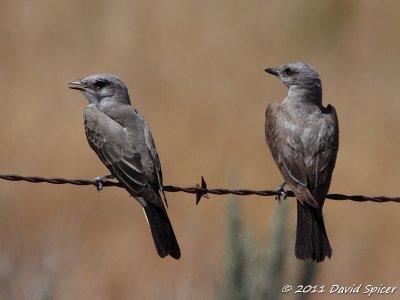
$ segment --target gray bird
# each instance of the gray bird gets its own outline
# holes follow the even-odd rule
[[[309,259],[320,263],[327,257],[331,257],[332,251],[325,228],[322,209],[330,184],[333,170],[335,165],[339,142],[339,129],[337,115],[334,107],[330,105],[322,106],[322,90],[320,77],[312,67],[303,62],[290,62],[278,68],[267,68],[265,71],[278,77],[288,88],[288,94],[281,104],[273,103],[268,106],[266,113],[266,122],[265,126],[266,140],[275,161],[286,183],[294,193],[297,199],[297,223],[295,253],[296,257],[303,260]]]
[[[111,173],[138,202],[142,205],[149,224],[157,251],[160,257],[171,256],[176,259],[180,259],[181,253],[175,235],[166,211],[167,202],[163,189],[163,180],[160,162],[150,130],[144,118],[131,104],[127,88],[123,82],[116,76],[111,74],[96,74],[71,83],[70,89],[80,90],[90,103],[83,112],[86,136],[89,144]]]

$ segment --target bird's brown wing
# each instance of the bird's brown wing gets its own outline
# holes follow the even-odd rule
[[[142,193],[148,184],[148,180],[141,162],[140,154],[136,149],[127,131],[121,125],[93,106],[88,106],[84,111],[85,130],[88,142],[91,147],[115,177],[121,182],[131,195],[138,196]],[[140,196],[137,199],[145,206],[146,204]]]
[[[300,202],[304,203],[306,202],[314,207],[318,207],[318,205],[311,193],[308,187],[307,171],[303,156],[304,152],[303,145],[299,134],[296,128],[296,125],[290,116],[280,109],[280,105],[276,103],[273,103],[268,106],[266,113],[266,120],[265,127],[266,141],[270,149],[274,159],[286,182],[291,188]]]

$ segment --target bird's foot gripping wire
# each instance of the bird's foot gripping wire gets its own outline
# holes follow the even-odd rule
[[[104,187],[105,182],[109,179],[113,179],[115,178],[114,176],[110,174],[111,175],[101,176],[100,176],[94,179],[94,180],[96,183],[96,189],[99,191],[101,191]]]
[[[287,193],[284,188],[284,187],[286,184],[286,182],[283,183],[283,184],[278,187],[277,192],[279,193],[275,198],[278,202],[280,204],[288,198]]]

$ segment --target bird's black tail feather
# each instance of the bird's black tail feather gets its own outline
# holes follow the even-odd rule
[[[325,228],[322,211],[322,206],[319,208],[314,208],[306,203],[302,204],[297,200],[297,226],[296,235],[295,254],[298,259],[306,260],[309,259],[318,262],[324,261],[325,257],[331,257],[332,253],[332,249],[329,242]]]
[[[152,234],[155,245],[158,253],[160,257],[164,257],[168,255],[176,259],[179,259],[181,255],[180,249],[177,241],[171,224],[167,214],[164,207],[157,207],[149,203],[148,203],[144,210],[148,220]]]

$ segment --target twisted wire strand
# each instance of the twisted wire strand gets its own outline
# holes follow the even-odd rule
[[[202,184],[191,187],[183,187],[168,185],[164,186],[164,190],[168,192],[182,192],[196,195],[196,203],[199,203],[201,197],[208,197],[208,194],[221,195],[232,194],[242,196],[252,195],[265,196],[282,196],[281,192],[277,190],[262,190],[240,189],[212,188],[208,188],[203,177],[202,179]],[[37,176],[23,176],[12,174],[0,174],[0,179],[11,181],[24,181],[34,183],[65,184],[78,185],[83,186],[92,185],[99,188],[99,182],[94,180],[80,179],[49,178],[45,178]],[[400,202],[400,197],[374,196],[354,195],[332,194],[328,194],[326,198],[333,200],[349,200],[359,202],[364,202],[368,201],[381,203],[386,202]],[[120,184],[121,183],[108,180],[102,182],[102,186],[107,187],[124,187]],[[287,190],[286,195],[288,197],[294,197],[293,192]]]

